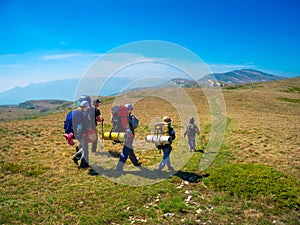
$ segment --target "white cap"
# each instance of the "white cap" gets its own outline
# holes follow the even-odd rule
[[[82,101],[80,104],[81,109],[82,108],[87,107],[89,107],[89,105],[88,101]]]
[[[130,103],[126,104],[125,103],[125,107],[129,110],[133,110],[133,108],[132,104],[128,104]]]

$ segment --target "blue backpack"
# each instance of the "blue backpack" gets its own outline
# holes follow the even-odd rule
[[[67,114],[66,119],[64,122],[64,127],[65,133],[73,133],[74,135],[74,124],[72,123],[78,123],[81,117],[81,112],[78,110],[74,110],[72,111],[71,111]]]

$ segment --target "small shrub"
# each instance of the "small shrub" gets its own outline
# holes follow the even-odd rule
[[[257,164],[234,164],[232,165],[227,165],[213,171],[210,175],[209,180],[214,189],[217,190],[223,191],[231,195],[252,200],[263,196],[267,196],[269,197],[279,204],[280,207],[296,209],[299,209],[300,203],[300,199],[299,195],[300,191],[300,186],[296,179],[266,166]]]
[[[284,92],[291,93],[300,93],[300,87],[289,87],[288,89],[284,90]]]
[[[298,99],[283,97],[279,97],[276,99],[283,101],[285,101],[295,103],[300,103],[300,100]]]
[[[187,207],[186,205],[180,198],[176,197],[174,198],[172,198],[164,200],[163,202],[159,204],[159,208],[161,209],[163,213],[169,213],[167,212],[173,213],[184,212]]]
[[[242,89],[246,87],[245,85],[232,85],[228,86],[224,89],[233,90],[238,89]]]

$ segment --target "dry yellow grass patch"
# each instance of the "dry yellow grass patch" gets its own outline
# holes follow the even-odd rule
[[[300,85],[295,82],[288,84],[282,81],[282,86],[271,83],[264,84],[265,87],[252,90],[244,90],[224,91],[227,108],[227,116],[233,119],[232,127],[229,131],[231,135],[227,141],[228,146],[232,149],[235,154],[235,162],[259,163],[271,166],[279,170],[300,178],[300,173],[299,169],[300,161],[300,142],[299,135],[300,119],[299,121],[300,110],[299,103],[286,102],[278,100],[278,97],[283,96],[296,99],[299,98],[299,93],[286,93],[282,91],[287,89],[288,85]]]

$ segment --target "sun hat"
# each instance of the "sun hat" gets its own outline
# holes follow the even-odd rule
[[[172,121],[170,117],[166,116],[165,116],[162,118],[164,122],[168,122],[167,123]]]

